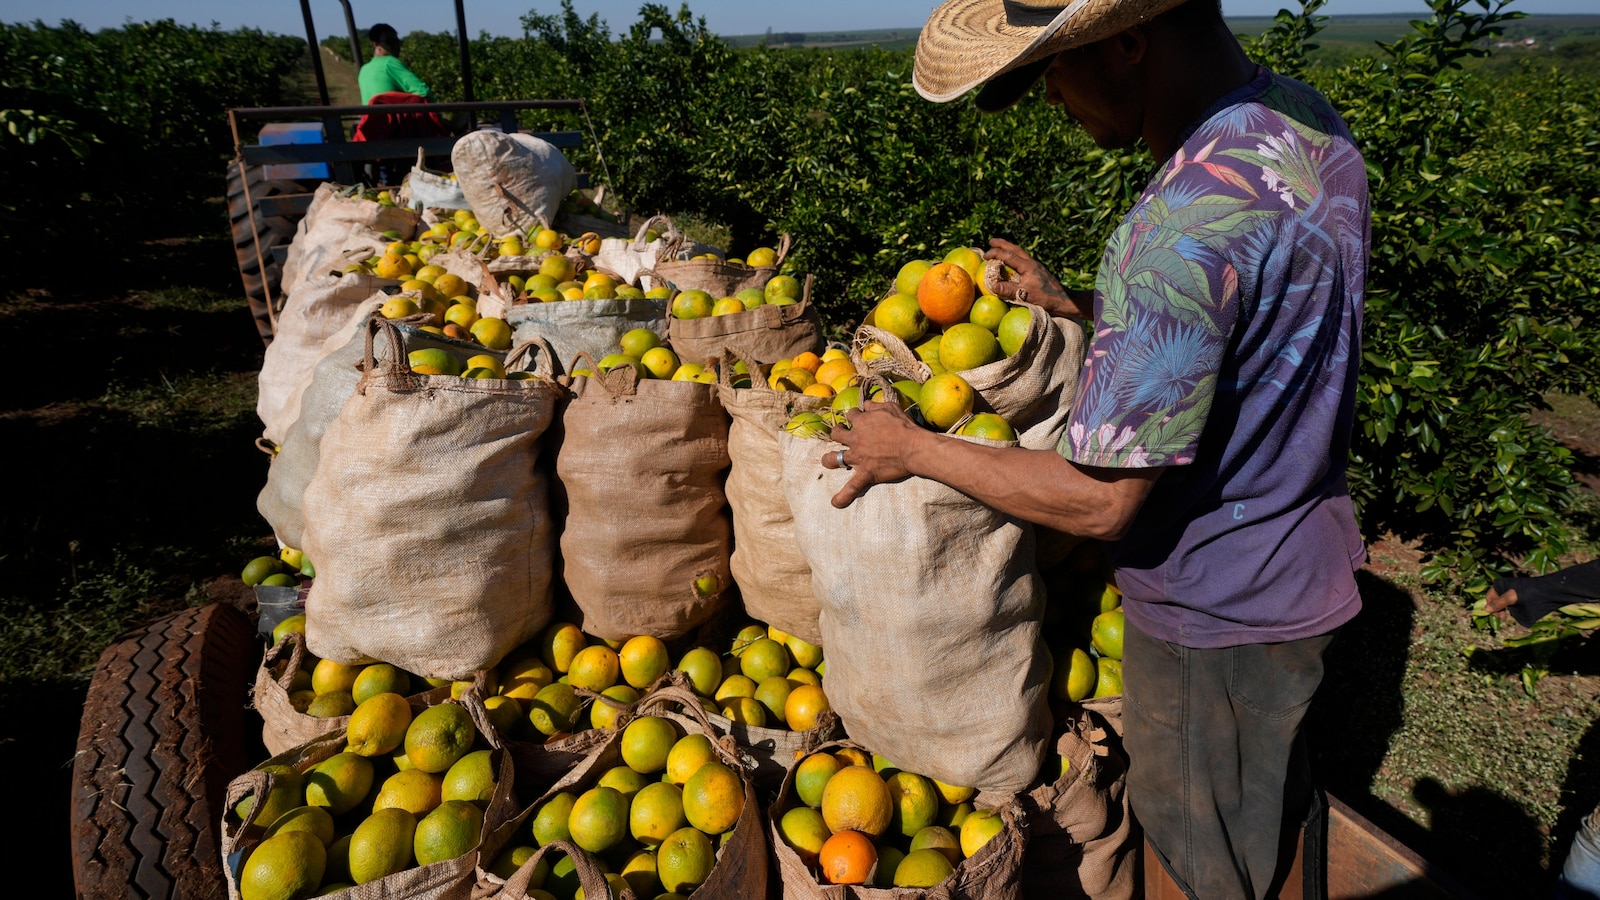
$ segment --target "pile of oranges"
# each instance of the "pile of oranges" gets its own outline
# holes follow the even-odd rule
[[[850,744],[811,754],[798,762],[787,783],[788,795],[779,799],[789,806],[776,821],[778,836],[823,883],[915,888],[933,887],[949,877],[962,860],[970,857],[1004,828],[998,811],[974,809],[972,788],[948,785],[916,773],[899,770],[890,761]]]

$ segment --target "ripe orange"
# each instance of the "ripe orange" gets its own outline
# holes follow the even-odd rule
[[[809,867],[815,864],[822,848],[831,834],[818,811],[806,806],[791,808],[781,817],[778,828],[781,839],[800,856],[803,863]]]
[[[817,720],[823,710],[832,709],[822,688],[814,685],[802,684],[793,689],[785,702],[784,717],[790,729],[796,731],[807,731],[817,726]]]
[[[665,771],[671,750],[679,739],[678,727],[670,720],[656,716],[637,717],[624,728],[620,749],[623,761],[636,771],[646,774]]]
[[[930,268],[918,284],[917,295],[918,304],[931,323],[944,328],[967,321],[975,296],[974,284],[970,274],[960,266],[953,263],[941,263]]]
[[[645,786],[637,792],[630,807],[630,832],[633,838],[646,845],[654,846],[661,843],[675,831],[687,824],[683,809],[681,789],[676,785],[664,782],[657,782]]]
[[[742,778],[734,770],[720,762],[708,762],[700,767],[686,782],[683,789],[683,803],[685,816],[690,825],[710,835],[720,834],[732,829],[738,820],[745,801]]]
[[[998,341],[993,333],[981,326],[967,322],[961,322],[948,328],[940,340],[939,357],[942,366],[949,372],[959,372],[980,367],[1001,358],[1003,354]]]
[[[674,744],[667,757],[666,772],[667,782],[682,786],[705,764],[716,761],[716,753],[709,738],[705,734],[696,733],[687,735]]]
[[[617,653],[610,648],[603,645],[591,645],[580,650],[572,659],[568,673],[568,682],[574,687],[596,692],[600,692],[616,683],[620,675],[620,665]]]
[[[881,300],[873,312],[873,321],[875,325],[909,344],[917,341],[926,333],[929,323],[915,296],[897,293]]]
[[[815,375],[821,365],[821,358],[816,354],[809,351],[805,351],[796,355],[792,359],[792,368],[796,368],[803,369]]]
[[[870,838],[856,831],[848,830],[834,833],[823,845],[818,855],[818,861],[823,879],[832,884],[862,884],[867,881],[877,861],[877,851]]]
[[[933,825],[940,803],[939,795],[930,780],[918,774],[897,770],[885,780],[893,802],[890,828],[906,836],[913,836]]]
[[[975,401],[975,390],[960,376],[953,373],[933,375],[923,385],[919,397],[919,408],[929,424],[942,431],[949,429],[971,412]]]
[[[927,848],[913,850],[902,859],[896,867],[894,878],[894,886],[901,888],[931,888],[946,880],[955,868],[945,855],[936,849]]]
[[[1092,646],[1101,656],[1120,661],[1123,653],[1123,640],[1125,625],[1125,614],[1120,607],[1097,615],[1092,624]]]
[[[819,751],[808,756],[800,762],[797,768],[794,783],[797,796],[806,806],[814,808],[820,807],[825,786],[832,776],[847,765],[833,755]]]
[[[1095,691],[1092,697],[1096,698],[1120,695],[1123,691],[1120,661],[1106,657],[1101,657],[1097,662],[1097,679]]]
[[[998,441],[1011,441],[1018,440],[1015,431],[1004,418],[994,413],[980,413],[975,415],[957,431],[960,435]]]
[[[849,829],[875,837],[885,834],[891,822],[895,805],[890,790],[881,777],[869,767],[851,766],[840,770],[829,779],[823,791],[821,809],[829,828],[836,833]]]
[[[629,835],[629,804],[621,793],[610,787],[594,787],[579,796],[572,807],[567,826],[573,842],[590,853],[601,853]]]
[[[715,849],[707,835],[692,827],[686,826],[672,833],[657,849],[657,873],[662,886],[666,891],[684,895],[688,895],[708,878],[715,863]]]

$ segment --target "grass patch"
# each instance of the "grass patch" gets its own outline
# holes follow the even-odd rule
[[[257,397],[257,380],[252,374],[234,372],[176,373],[169,375],[165,370],[156,370],[156,382],[114,379],[97,402],[107,410],[128,415],[139,427],[173,429],[195,433],[227,432],[252,425]]]

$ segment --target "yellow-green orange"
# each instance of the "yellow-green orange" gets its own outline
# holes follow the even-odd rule
[[[957,836],[950,829],[937,825],[931,825],[917,831],[912,837],[908,849],[913,852],[923,849],[933,849],[942,853],[954,865],[959,864],[963,856]]]
[[[376,811],[356,827],[351,837],[348,862],[351,878],[356,884],[364,884],[406,869],[411,865],[417,820],[410,812],[396,808],[387,808]]]
[[[693,733],[685,736],[675,743],[668,754],[666,768],[666,777],[669,782],[679,785],[685,784],[702,766],[717,759],[715,750],[711,741],[705,734]]]
[[[635,840],[647,845],[658,845],[672,833],[687,823],[683,810],[681,787],[667,782],[657,782],[644,786],[634,797],[629,811],[630,833]]]
[[[693,827],[686,826],[675,831],[662,842],[656,853],[658,878],[667,891],[687,894],[706,881],[715,862],[715,851],[710,840],[705,834]]]
[[[835,756],[827,753],[813,753],[801,761],[797,767],[794,784],[797,796],[808,807],[820,807],[825,785],[833,775],[846,765]]]
[[[787,725],[784,719],[785,703],[794,686],[786,676],[774,676],[762,681],[756,688],[753,697],[767,709],[769,722]]]
[[[310,895],[322,881],[327,861],[326,848],[316,836],[305,832],[289,832],[263,840],[249,856],[240,872],[239,889],[242,900],[294,900]]]
[[[806,731],[816,727],[821,713],[825,710],[830,710],[831,706],[822,688],[811,684],[801,684],[792,690],[785,703],[785,719],[790,729],[797,731]]]
[[[410,677],[406,672],[393,665],[385,663],[377,663],[362,668],[352,685],[351,692],[358,705],[375,695],[383,693],[393,693],[404,697],[410,693]]]
[[[411,706],[399,693],[379,693],[369,697],[351,713],[347,726],[347,741],[350,752],[369,757],[390,753],[402,744],[412,722]]]
[[[908,344],[918,341],[927,331],[928,321],[914,295],[896,293],[880,301],[874,311],[874,322],[877,327],[892,334]]]
[[[1123,641],[1125,625],[1125,613],[1120,607],[1099,614],[1092,622],[1092,647],[1103,657],[1108,657],[1114,660],[1121,660],[1123,651]]]
[[[601,729],[614,729],[622,711],[619,707],[600,699],[596,699],[589,708],[590,720],[593,727]],[[621,704],[633,704],[641,698],[639,692],[627,684],[618,684],[607,688],[600,692],[601,697],[615,701]]]
[[[919,849],[909,853],[895,867],[894,886],[904,888],[928,888],[936,886],[947,878],[953,872],[954,867],[946,856],[937,849]]]
[[[1018,306],[1005,313],[999,325],[997,337],[1002,350],[1006,356],[1014,356],[1026,340],[1032,323],[1032,312],[1028,307]]]
[[[893,801],[890,829],[910,837],[934,823],[940,801],[936,790],[929,780],[920,775],[903,771],[898,771],[884,779]]]
[[[952,372],[932,376],[923,384],[919,396],[919,406],[925,419],[938,430],[947,430],[971,413],[975,400],[975,393],[969,382]]]
[[[290,810],[277,818],[266,832],[267,837],[292,831],[301,831],[313,834],[326,846],[332,843],[335,838],[335,824],[332,816],[325,807],[304,805]]]
[[[565,674],[569,669],[572,660],[587,643],[587,639],[578,627],[570,623],[558,622],[550,625],[541,636],[539,644],[541,658],[549,668],[558,673]]]
[[[850,766],[842,769],[830,778],[824,788],[821,805],[821,810],[830,830],[835,833],[847,830],[854,830],[875,838],[884,834],[891,824],[895,804],[887,786],[879,775],[870,768],[863,766]]]
[[[704,764],[688,779],[683,788],[683,802],[686,819],[694,827],[708,834],[715,835],[731,830],[738,819],[744,803],[743,783],[739,774],[724,764],[715,761]]]
[[[406,810],[416,816],[424,815],[439,805],[443,801],[442,790],[443,776],[414,769],[410,769],[397,772],[386,779],[380,787],[373,805],[375,810],[393,808]]]
[[[752,642],[740,655],[741,672],[757,684],[770,677],[784,675],[791,667],[789,652],[782,643],[767,638]]]
[[[404,744],[407,757],[416,768],[429,772],[444,772],[470,750],[476,738],[477,732],[469,714],[463,706],[455,703],[444,703],[428,708],[416,715],[406,733]]]
[[[778,827],[780,838],[799,855],[803,863],[809,867],[815,865],[817,856],[827,839],[831,835],[819,811],[808,806],[799,806],[786,811],[779,821]]]
[[[255,824],[264,827],[270,827],[276,819],[288,811],[304,804],[304,778],[299,771],[288,765],[274,764],[261,766],[261,770],[272,775],[272,787],[255,820]],[[250,795],[235,806],[236,814],[242,821],[254,806],[256,798]]]
[[[636,771],[647,774],[663,771],[673,746],[680,739],[677,727],[669,720],[656,716],[639,716],[624,728],[621,744],[621,754],[624,761]]]
[[[557,682],[542,688],[529,703],[528,719],[535,729],[542,734],[548,736],[571,730],[582,707],[582,702],[571,685]]]
[[[573,842],[586,851],[596,853],[606,850],[627,836],[629,824],[629,804],[619,791],[608,787],[593,787],[578,797],[570,813],[567,826]]]
[[[712,696],[722,679],[722,662],[716,653],[708,648],[697,647],[686,652],[677,665],[677,669],[687,674],[695,691],[706,696]]]
[[[568,682],[574,687],[595,692],[599,692],[616,683],[620,673],[617,653],[610,648],[603,645],[592,645],[580,650],[572,659],[568,673]]]
[[[1064,650],[1056,656],[1051,686],[1052,693],[1057,699],[1077,702],[1089,697],[1095,689],[1098,673],[1093,659],[1082,649],[1074,647]]]
[[[369,759],[350,752],[342,752],[318,763],[306,773],[305,799],[308,805],[327,807],[335,815],[341,815],[355,808],[366,796],[371,787],[374,777],[373,765]]]
[[[608,770],[596,781],[596,786],[613,788],[631,804],[639,791],[648,784],[658,782],[626,765],[619,765]]]
[[[1106,657],[1101,657],[1097,662],[1097,678],[1095,691],[1092,696],[1096,698],[1121,695],[1122,691],[1122,678],[1120,661]]]
[[[476,846],[482,833],[483,812],[477,805],[468,801],[457,800],[444,802],[417,822],[413,847],[417,865],[426,865],[460,856]]]
[[[975,810],[961,823],[960,840],[960,848],[963,856],[969,858],[976,854],[979,850],[1004,828],[1004,821],[998,811],[990,809]]]
[[[466,754],[449,767],[444,776],[441,788],[441,796],[444,801],[465,800],[487,804],[495,789],[496,777],[491,750],[478,750]]]
[[[338,692],[351,692],[362,667],[345,665],[330,659],[319,659],[312,672],[312,690],[319,694]]]
[[[664,674],[670,664],[667,648],[659,638],[647,635],[632,637],[624,643],[618,654],[622,678],[631,686],[642,689]]]
[[[535,814],[531,827],[532,834],[536,842],[541,846],[557,840],[570,840],[569,820],[572,809],[578,796],[570,792],[562,791],[550,798]]]
[[[351,715],[356,707],[353,696],[347,691],[335,691],[315,695],[305,711],[307,715],[319,718],[332,718]]]

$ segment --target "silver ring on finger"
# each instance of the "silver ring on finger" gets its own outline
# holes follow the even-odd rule
[[[835,456],[836,467],[841,469],[850,470],[852,467],[847,464],[844,459],[845,449],[838,449]]]

